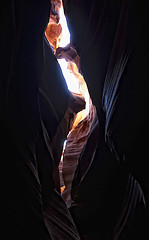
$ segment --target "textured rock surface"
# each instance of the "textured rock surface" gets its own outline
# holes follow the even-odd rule
[[[90,100],[90,110],[88,115],[81,121],[79,123],[68,136],[67,139],[66,146],[63,155],[63,163],[62,174],[65,187],[65,188],[62,195],[68,207],[70,207],[71,203],[71,195],[70,197],[72,181],[74,176],[75,170],[78,163],[79,156],[86,142],[90,132],[91,128],[96,116],[96,108],[92,104]]]
[[[85,235],[90,239],[146,239],[149,234],[148,228],[149,224],[148,216],[149,202],[149,176],[146,170],[148,162],[146,158],[148,151],[146,136],[148,136],[149,129],[147,112],[149,107],[148,100],[148,59],[147,55],[149,51],[148,46],[148,5],[140,2],[124,0],[120,1],[110,0],[78,1],[80,0],[64,0],[64,4],[69,27],[71,30],[72,42],[81,58],[81,69],[89,90],[93,103],[96,107],[99,120],[99,127],[98,144],[95,155],[88,153],[93,138],[88,139],[86,147],[81,155],[73,183],[73,199],[74,203],[71,208],[71,212],[80,232]],[[89,169],[84,177],[84,163],[88,158],[89,154],[93,159]],[[144,204],[144,196],[146,201],[147,205]]]
[[[72,44],[67,49],[60,49],[68,60],[80,65],[74,53],[76,49],[81,57],[81,69],[87,83],[93,103],[96,107],[97,113],[85,145],[80,153],[76,151],[77,158],[75,171],[66,179],[66,186],[74,173],[71,190],[72,201],[69,211],[62,197],[55,189],[55,179],[52,174],[58,170],[58,158],[53,157],[52,141],[64,119],[65,130],[69,130],[68,109],[72,113],[69,106],[70,95],[55,55],[53,54],[56,47],[54,38],[52,50],[44,34],[50,16],[53,24],[59,24],[59,13],[58,0],[11,0],[13,1],[2,1],[0,50],[1,54],[0,91],[0,121],[1,145],[1,155],[2,183],[1,193],[2,207],[2,238],[20,240],[79,240],[80,238],[90,240],[144,240],[149,239],[148,216],[149,201],[148,144],[147,137],[149,132],[148,107],[148,71],[149,67],[148,58],[149,52],[148,3],[134,0],[95,0],[91,1],[81,0],[64,0],[72,36]],[[59,152],[62,147],[61,139],[66,135],[66,131],[58,138]],[[83,129],[83,125],[79,124],[78,131]],[[83,145],[81,135],[80,142],[80,149]],[[50,15],[50,1],[52,6],[52,10]],[[75,65],[69,64],[70,70]]]
[[[68,104],[67,109],[64,116],[60,122],[56,130],[56,133],[52,139],[52,149],[54,161],[57,169],[54,176],[55,176],[55,181],[57,189],[60,193],[60,185],[59,171],[59,167],[61,156],[62,154],[64,141],[67,139],[67,136],[73,125],[73,123],[78,112],[85,108],[85,101],[81,97],[75,96],[74,96],[70,94],[70,98]],[[61,166],[60,167],[61,169]],[[61,170],[60,171],[61,173]]]
[[[41,0],[35,1],[33,0],[17,1],[3,1],[2,6],[3,11],[1,15],[2,35],[0,40],[1,54],[1,61],[0,102],[0,129],[2,141],[1,146],[2,161],[1,166],[5,174],[2,185],[1,194],[3,197],[3,205],[4,211],[2,227],[4,231],[3,238],[7,239],[12,238],[17,240],[22,239],[35,240],[59,240],[63,239],[66,240],[76,240],[80,239],[78,232],[74,224],[71,216],[61,196],[56,192],[53,177],[54,160],[52,155],[51,140],[54,135],[57,127],[64,115],[67,108],[70,95],[61,72],[57,61],[51,49],[44,36],[44,32],[49,20],[50,8],[50,0]]]

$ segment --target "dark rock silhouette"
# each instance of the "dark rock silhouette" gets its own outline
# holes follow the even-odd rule
[[[60,194],[59,171],[58,166],[64,142],[78,107],[83,108],[84,104],[83,99],[76,109],[71,110],[72,96],[67,87],[54,52],[44,34],[49,21],[50,11],[53,1],[45,0],[14,0],[1,2],[1,31],[0,45],[1,51],[0,112],[1,154],[2,184],[1,195],[3,209],[2,222],[3,238],[37,240],[77,240],[81,239],[98,240],[141,240],[149,239],[149,222],[148,218],[149,200],[148,147],[147,139],[149,130],[148,117],[148,49],[148,6],[145,1],[141,2],[132,0],[90,0],[63,0],[65,11],[71,31],[71,43],[80,58],[80,62],[76,61],[86,81],[92,101],[97,113],[85,138],[85,144],[78,155],[70,191],[71,197],[71,203],[68,207]],[[52,6],[52,13],[54,21],[59,22],[58,11]],[[76,55],[70,55],[75,62]],[[66,118],[71,113],[71,119]],[[57,148],[55,143],[57,138]],[[66,149],[65,154],[70,149]]]

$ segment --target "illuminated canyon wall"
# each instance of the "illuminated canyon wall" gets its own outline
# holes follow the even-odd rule
[[[149,205],[148,143],[147,138],[149,130],[148,107],[148,71],[149,67],[148,60],[148,23],[149,13],[148,3],[125,0],[62,0],[67,20],[63,16],[62,1],[36,0],[11,1],[3,1],[1,15],[1,31],[0,46],[1,50],[0,89],[0,117],[1,151],[2,186],[1,190],[2,210],[2,238],[20,240],[100,240],[139,240],[149,239],[149,216],[148,211]],[[71,31],[71,37],[67,28],[67,23]]]
[[[85,101],[85,104],[80,111],[73,112],[74,114],[72,121],[72,124],[70,124],[67,138],[61,161],[59,164],[61,186],[64,190],[62,195],[66,203],[66,204],[70,206],[71,199],[70,195],[72,182],[75,170],[78,163],[78,159],[81,152],[86,142],[89,135],[92,124],[96,116],[96,109],[93,105],[84,79],[81,73],[80,58],[75,48],[71,43],[71,38],[64,13],[63,5],[62,1],[56,1],[51,1],[51,9],[49,22],[45,32],[45,36],[46,36],[60,65],[69,89],[73,97],[75,98],[77,97]],[[53,147],[57,153],[57,147],[56,142],[58,141],[58,137],[54,139],[53,143]],[[68,108],[66,112],[65,118],[68,118],[70,113]],[[56,156],[58,163],[60,157]]]

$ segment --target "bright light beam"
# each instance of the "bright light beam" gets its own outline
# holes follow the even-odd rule
[[[67,46],[70,42],[70,33],[68,29],[66,18],[64,14],[63,5],[60,9],[60,19],[59,23],[61,24],[62,28],[61,38],[59,43],[59,47],[63,47]]]
[[[77,79],[74,75],[68,68],[68,64],[66,60],[64,59],[58,59],[59,64],[61,68],[66,82],[69,90],[72,92],[80,94],[79,85],[79,83]]]

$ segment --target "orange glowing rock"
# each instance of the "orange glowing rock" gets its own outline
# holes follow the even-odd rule
[[[50,46],[51,44],[54,50],[55,53],[58,46],[58,42],[60,41],[60,35],[62,31],[62,27],[61,24],[57,24],[52,23],[48,24],[48,25],[46,29],[45,34],[50,44]]]
[[[62,186],[61,189],[61,195],[62,195],[65,188],[65,186]]]
[[[71,202],[70,192],[71,190],[71,184],[76,166],[77,164],[79,155],[82,150],[84,145],[86,142],[93,122],[96,115],[96,110],[92,103],[88,90],[87,85],[81,73],[80,58],[75,48],[70,41],[70,34],[67,26],[67,22],[64,13],[63,5],[61,0],[51,0],[51,10],[49,22],[45,32],[45,35],[51,46],[53,47],[54,53],[59,63],[63,73],[65,79],[69,89],[73,96],[72,99],[73,101],[68,104],[68,108],[65,115],[69,114],[69,108],[73,109],[74,116],[70,122],[70,129],[65,142],[59,166],[59,170],[61,186],[61,193],[68,207]],[[64,117],[67,119],[67,116]]]

